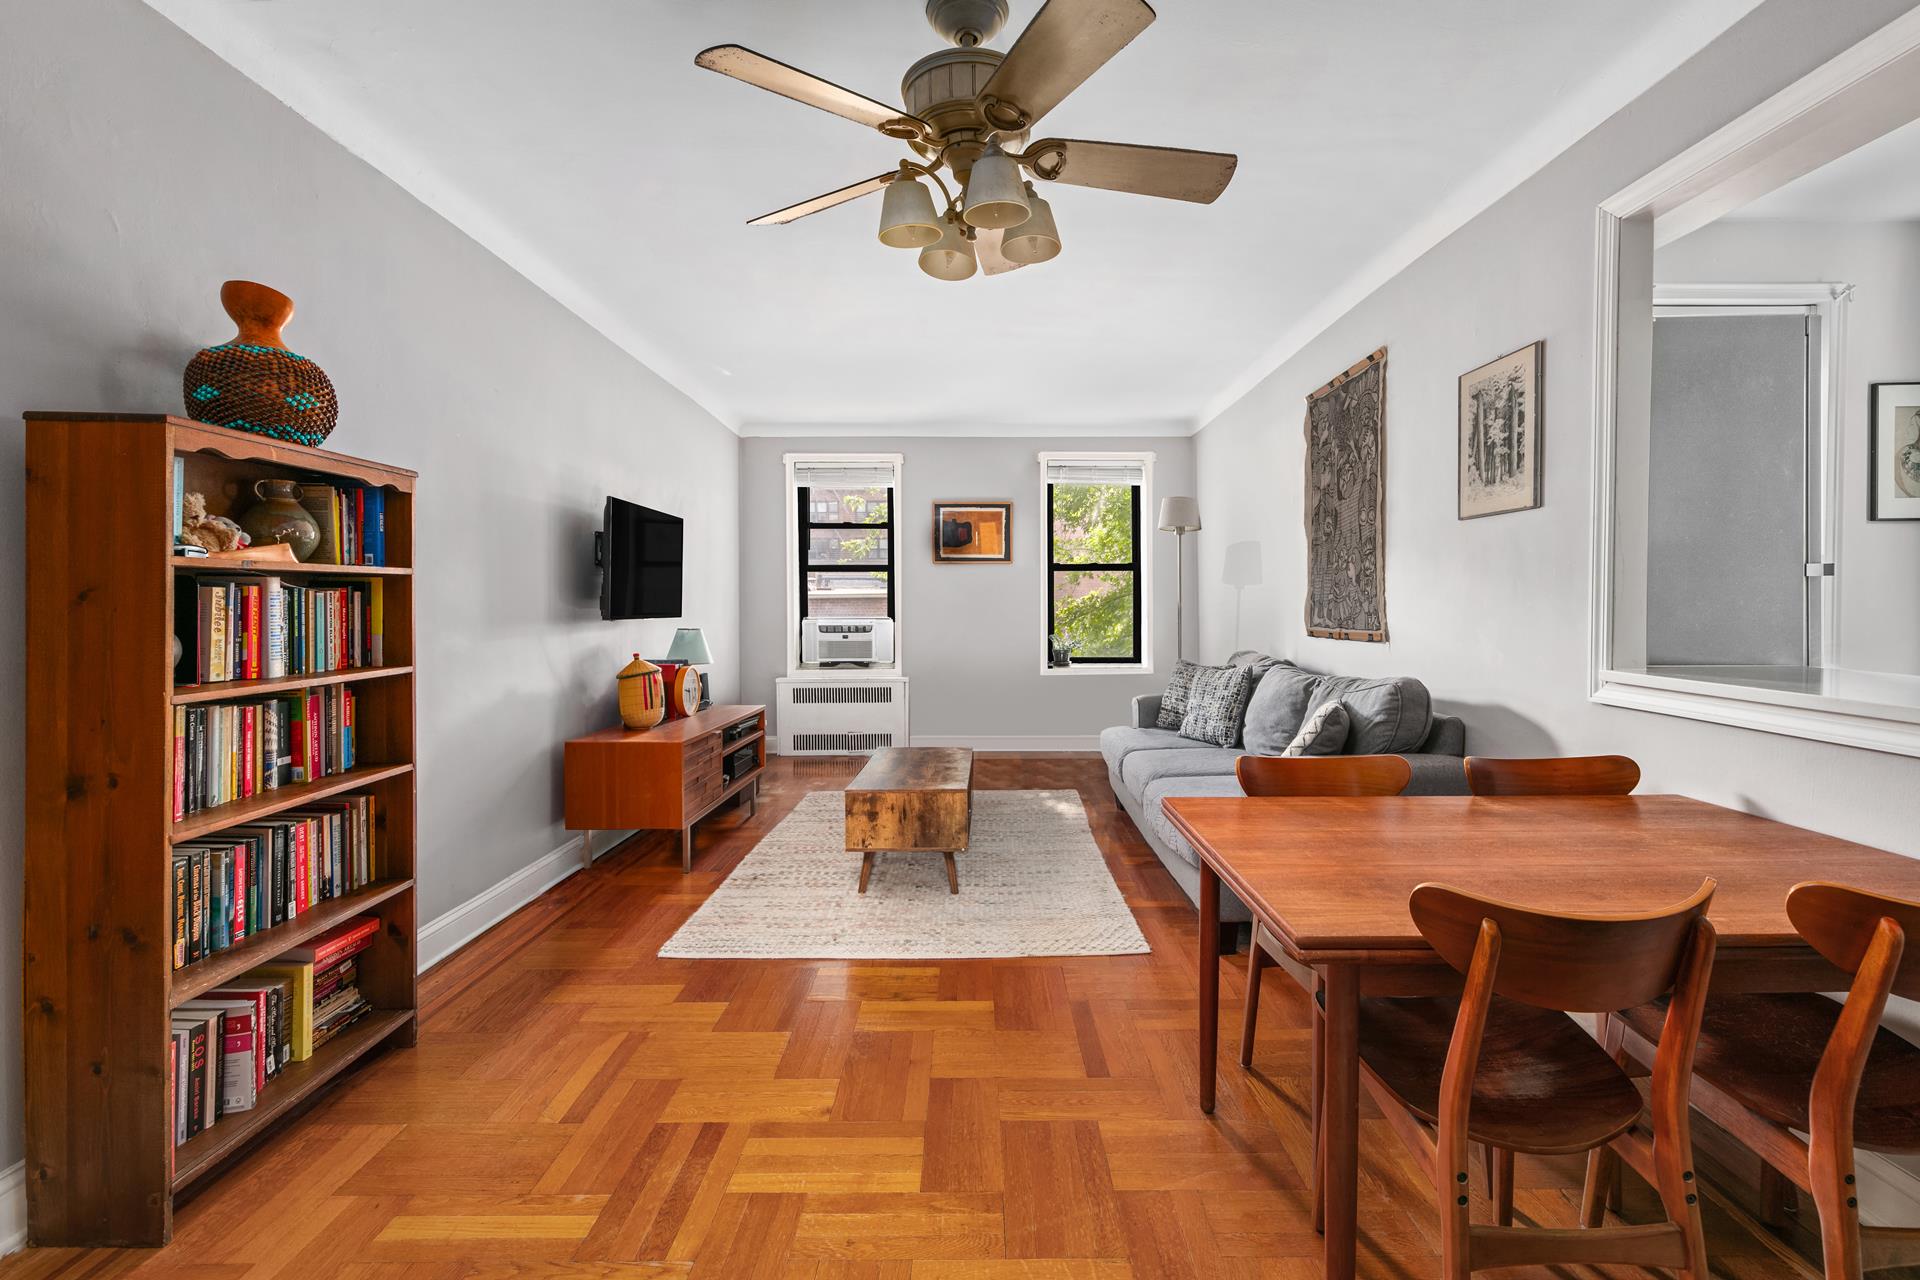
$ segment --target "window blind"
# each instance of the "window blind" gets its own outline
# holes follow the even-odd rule
[[[799,462],[794,464],[795,486],[847,489],[886,487],[898,485],[897,466],[887,462]]]
[[[1094,484],[1139,486],[1145,483],[1145,461],[1138,459],[1087,459],[1054,458],[1045,460],[1046,483],[1082,485]]]

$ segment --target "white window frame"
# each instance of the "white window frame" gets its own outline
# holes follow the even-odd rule
[[[905,558],[900,554],[901,510],[905,500],[904,455],[897,453],[790,453],[783,455],[784,472],[786,663],[788,677],[871,679],[877,675],[904,675],[905,643]],[[801,662],[799,597],[801,588],[799,535],[798,472],[802,467],[816,465],[888,465],[894,469],[893,507],[890,513],[894,551],[893,582],[895,654],[893,664],[862,668],[815,667]]]
[[[1102,451],[1070,450],[1038,452],[1036,504],[1042,526],[1047,506],[1047,470],[1051,463],[1094,462],[1127,462],[1139,464],[1143,472],[1140,488],[1141,529],[1139,546],[1141,609],[1139,663],[1102,663],[1055,668],[1048,664],[1045,653],[1046,636],[1041,636],[1039,671],[1045,676],[1136,676],[1155,672],[1153,637],[1155,626],[1153,583],[1154,540],[1156,513],[1153,495],[1155,455],[1154,451]],[[1043,527],[1039,563],[1046,591],[1051,592],[1052,529]]]
[[[1653,250],[1920,116],[1920,9],[1905,14],[1602,203],[1596,214],[1594,357],[1589,626],[1589,697],[1597,703],[1920,757],[1920,678],[1837,671],[1816,693],[1658,674],[1615,661],[1617,585],[1635,570],[1619,553],[1616,509],[1620,486],[1618,448],[1624,420],[1638,439],[1647,429]],[[1844,371],[1837,366],[1826,390],[1830,398],[1843,394]],[[1839,520],[1838,495],[1829,490],[1828,520]]]

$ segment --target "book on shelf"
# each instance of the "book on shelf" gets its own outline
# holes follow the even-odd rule
[[[346,565],[386,566],[387,560],[386,533],[386,492],[381,488],[340,483],[324,480],[301,483],[301,504],[314,518],[320,529],[320,543],[307,562]]]
[[[381,924],[377,916],[363,915],[343,922],[301,946],[291,948],[280,955],[281,960],[302,962],[313,965],[317,972],[331,968],[340,962],[370,948]]]
[[[357,761],[356,736],[358,695],[350,685],[334,685],[241,702],[194,704],[173,709],[173,815],[176,822],[189,815],[292,784],[317,781],[352,769]]]
[[[173,674],[176,687],[249,679],[276,679],[379,666],[384,660],[384,587],[379,579],[340,581],[310,586],[286,581],[277,576],[233,577],[181,574],[175,580],[175,626],[181,649]]]
[[[170,887],[173,967],[178,970],[301,916],[319,904],[361,889],[378,878],[377,803],[373,796],[361,794],[336,798],[173,846]]]

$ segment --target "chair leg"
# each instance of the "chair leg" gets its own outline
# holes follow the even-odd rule
[[[1243,1067],[1251,1067],[1253,1058],[1258,1005],[1265,954],[1260,944],[1259,931],[1256,925],[1249,951],[1247,969],[1242,1038],[1240,1053],[1240,1062]]]
[[[1324,1141],[1325,1021],[1319,995],[1323,982],[1316,969],[1309,999],[1311,1029],[1310,1096],[1313,1147],[1311,1159],[1312,1227],[1317,1234],[1324,1231],[1325,1202],[1324,1191]]]
[[[1835,1150],[1817,1124],[1811,1134],[1809,1168],[1812,1196],[1818,1210],[1825,1280],[1860,1280],[1863,1274],[1859,1216],[1851,1144],[1843,1151]]]
[[[1507,1227],[1512,1226],[1515,1170],[1515,1154],[1511,1149],[1493,1148],[1494,1191],[1493,1198],[1497,1225]]]
[[[1610,1145],[1603,1145],[1589,1151],[1580,1212],[1581,1226],[1591,1228],[1602,1226],[1612,1189],[1618,1183],[1620,1158]]]

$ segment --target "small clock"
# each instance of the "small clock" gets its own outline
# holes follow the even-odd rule
[[[670,718],[682,718],[699,709],[701,700],[700,676],[696,669],[685,664],[671,667],[667,674],[667,697]]]

